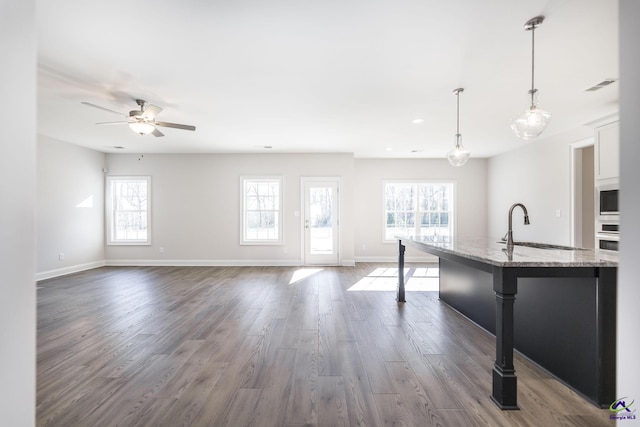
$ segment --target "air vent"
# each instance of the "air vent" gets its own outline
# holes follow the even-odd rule
[[[596,91],[613,83],[617,80],[615,79],[607,79],[585,90],[588,91]]]

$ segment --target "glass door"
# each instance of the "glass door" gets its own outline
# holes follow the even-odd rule
[[[337,178],[328,179],[312,178],[302,178],[303,195],[304,259],[304,265],[339,265],[339,246],[338,201],[339,182]]]

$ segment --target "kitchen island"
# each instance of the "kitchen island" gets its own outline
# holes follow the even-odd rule
[[[439,298],[472,321],[496,336],[496,356],[492,374],[492,400],[502,409],[517,409],[517,380],[513,362],[513,348],[542,367],[599,407],[608,407],[615,399],[615,377],[617,254],[607,254],[589,250],[529,247],[516,245],[510,248],[495,239],[468,239],[445,242],[413,236],[398,237],[398,272],[404,272],[404,255],[407,246],[439,257]],[[398,302],[405,302],[404,275],[399,273],[397,295]]]

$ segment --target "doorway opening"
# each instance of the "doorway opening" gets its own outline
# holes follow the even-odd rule
[[[571,144],[571,174],[572,214],[571,245],[583,248],[594,249],[595,245],[595,198],[594,163],[594,141],[592,137],[578,142]]]

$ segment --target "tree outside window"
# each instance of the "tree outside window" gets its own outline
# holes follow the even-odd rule
[[[413,235],[441,241],[451,241],[453,234],[453,195],[454,187],[453,183],[441,182],[384,182],[385,219],[384,226],[384,241],[395,241],[395,236],[404,235]]]
[[[280,244],[282,240],[282,226],[281,222],[282,200],[281,194],[282,182],[282,177],[242,177],[242,233],[241,244]]]
[[[150,177],[107,177],[107,198],[106,203],[107,213],[108,243],[113,245],[124,244],[150,244],[150,202]]]

